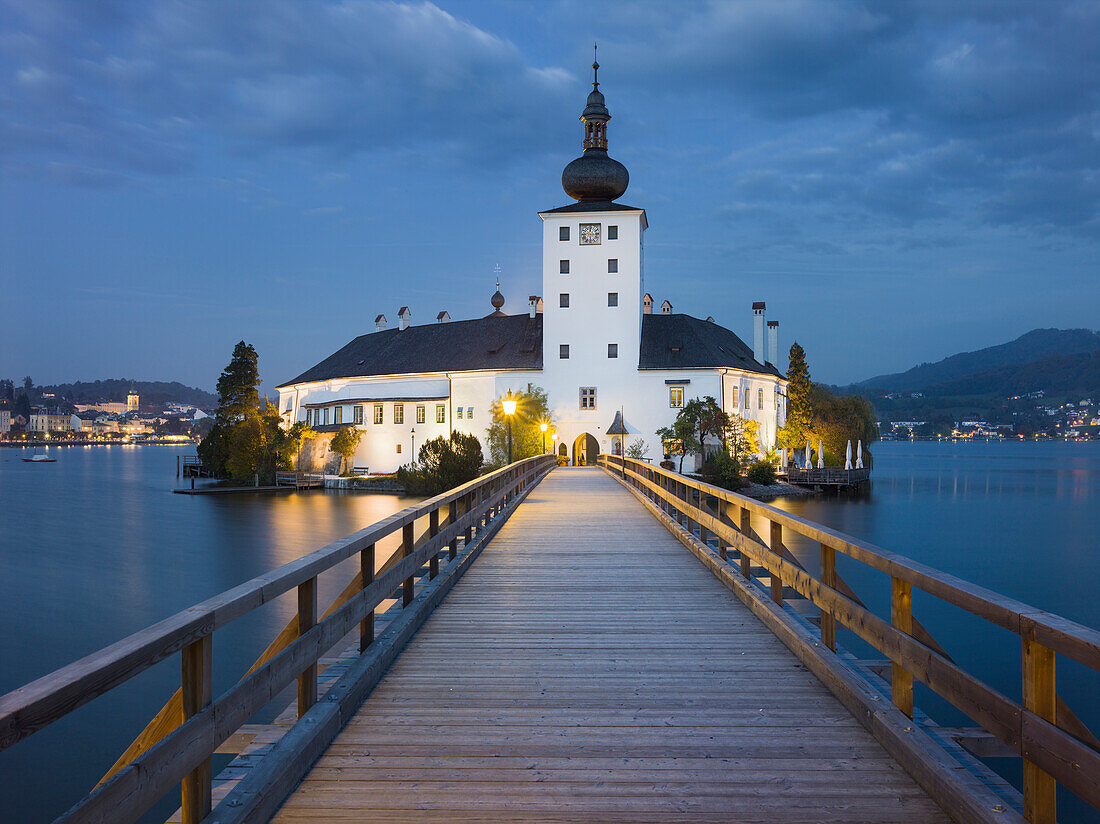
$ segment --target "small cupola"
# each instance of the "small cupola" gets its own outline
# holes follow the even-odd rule
[[[540,301],[539,296],[535,295],[529,295],[529,317],[534,318],[538,312],[538,305]]]
[[[647,292],[643,297],[643,314],[651,314],[652,312],[653,300],[652,296]]]
[[[399,329],[404,330],[408,328],[411,322],[411,312],[408,306],[402,306],[399,310],[398,314],[399,322]]]
[[[450,321],[451,317],[446,310],[441,310],[437,315],[437,323],[445,323]]]
[[[661,307],[661,314],[666,315],[671,314],[672,309],[672,305],[667,299],[662,302]]]
[[[376,331],[384,331],[387,327],[387,322],[386,318],[384,314],[378,314],[375,319],[375,327]]]

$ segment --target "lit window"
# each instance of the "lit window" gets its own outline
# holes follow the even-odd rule
[[[404,420],[404,404],[394,404],[394,413],[393,422],[396,424],[403,424]]]
[[[463,407],[460,406],[456,408],[456,419],[460,420],[463,419]]]
[[[608,273],[618,273],[618,259],[608,259],[607,265],[607,269]]]
[[[762,410],[764,407],[764,393],[763,389],[758,389],[758,409]]]
[[[747,390],[743,393],[744,404],[744,408],[748,409],[750,404],[749,390]]]
[[[570,270],[570,260],[559,260],[559,272],[562,274],[569,274]]]
[[[401,455],[402,451],[402,444],[398,443],[397,445],[396,443],[396,453]]]
[[[419,404],[416,408],[416,423],[421,424],[425,423],[426,418],[425,415],[425,406]]]
[[[325,407],[323,411],[323,420],[325,425],[328,425],[329,421],[329,408]]]
[[[684,392],[683,387],[678,387],[674,386],[669,388],[669,402],[670,408],[682,408],[684,401]]]
[[[363,424],[363,408],[360,404],[353,407],[353,422],[356,424]]]
[[[732,389],[732,407],[738,407],[739,401],[739,387],[735,386]]]
[[[579,391],[580,409],[596,409],[596,387],[580,387]]]
[[[567,226],[563,226],[559,228],[559,241],[568,241],[570,238],[570,228]]]
[[[609,359],[614,359],[618,357],[618,349],[617,344],[613,343],[609,343],[608,346],[608,355],[607,355]]]
[[[618,307],[618,292],[609,292],[607,298],[607,305],[610,307]]]
[[[472,420],[473,418],[474,412],[474,408],[472,407],[468,407],[467,410],[467,419]]]
[[[570,304],[569,299],[569,293],[561,293],[559,296],[559,304],[560,308],[568,308]]]
[[[617,225],[609,225],[607,228],[607,240],[617,240],[618,234],[618,229]]]
[[[305,421],[308,427],[313,425],[313,417],[311,409],[307,409],[306,413]]]
[[[679,454],[682,450],[682,441],[679,439],[667,439],[662,441],[663,447],[664,454]]]
[[[441,404],[436,404],[436,422],[441,424],[446,422],[446,409],[445,405]]]
[[[343,406],[336,406],[334,409],[334,424],[341,424],[343,421]]]
[[[374,424],[383,424],[383,406],[380,404],[375,404],[374,407],[374,416],[373,420]]]
[[[568,344],[561,344],[559,347],[559,359],[569,359],[570,355],[570,348]]]

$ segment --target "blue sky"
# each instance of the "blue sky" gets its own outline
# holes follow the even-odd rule
[[[0,5],[0,376],[32,375],[38,383],[116,377],[174,380],[210,388],[240,338],[256,345],[266,389],[289,379],[407,303],[420,323],[446,308],[455,319],[486,314],[498,262],[508,311],[524,311],[526,296],[540,291],[540,210],[566,204],[560,171],[579,151],[593,40],[600,42],[601,82],[611,111],[610,150],[632,173],[624,203],[647,208],[647,290],[691,315],[711,316],[749,338],[753,300],[766,300],[785,349],[795,338],[806,348],[815,378],[841,383],[1007,340],[1035,327],[1100,327],[1100,5],[1096,2],[878,3],[770,0],[737,3],[439,2],[73,2],[1,0]]]

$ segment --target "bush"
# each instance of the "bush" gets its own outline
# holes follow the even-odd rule
[[[732,491],[741,488],[744,484],[741,474],[741,468],[739,462],[724,452],[720,452],[708,457],[701,468],[701,476],[705,482],[728,489]]]
[[[556,460],[558,466],[561,467],[568,466],[569,462],[569,458],[563,455],[559,455]]]
[[[753,463],[748,472],[748,478],[752,483],[769,486],[775,484],[777,479],[776,469],[773,463],[764,460],[760,460]]]
[[[408,494],[432,496],[456,487],[476,478],[480,474],[484,460],[481,445],[476,436],[453,432],[449,439],[441,436],[424,443],[419,450],[417,463],[401,467],[397,473],[397,479]]]

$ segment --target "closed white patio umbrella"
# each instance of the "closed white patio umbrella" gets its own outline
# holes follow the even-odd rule
[[[864,468],[863,464],[862,453],[862,444],[860,439],[857,443],[857,456],[855,468],[859,469]]]
[[[806,443],[805,456],[805,463],[804,468],[808,470],[812,468],[812,462],[811,447],[810,442],[808,439]]]
[[[850,438],[847,443],[846,453],[846,457],[845,470],[852,470],[852,448]]]
[[[824,468],[824,462],[823,458],[824,454],[823,449],[823,443],[821,439],[819,439],[817,468]]]

